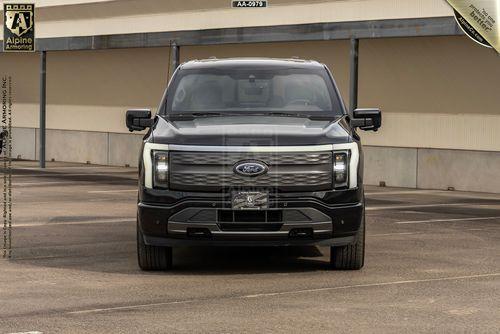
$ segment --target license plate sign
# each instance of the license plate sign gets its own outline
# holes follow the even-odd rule
[[[259,210],[268,208],[268,192],[246,191],[248,192],[234,192],[232,198],[232,208],[235,210]]]

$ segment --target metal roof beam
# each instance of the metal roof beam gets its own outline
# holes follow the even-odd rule
[[[300,24],[290,25],[230,28],[165,32],[138,33],[126,34],[45,38],[37,38],[36,43],[37,50],[91,50],[125,48],[166,47],[171,45],[174,40],[178,46],[197,45],[209,45],[243,43],[308,41],[322,41],[327,40],[404,37],[464,35],[457,25],[453,17],[436,17],[434,18],[402,19],[325,23]]]

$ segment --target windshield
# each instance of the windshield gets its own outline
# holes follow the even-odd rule
[[[197,69],[181,70],[176,77],[169,90],[166,111],[168,115],[187,114],[204,115],[208,116],[215,115],[294,115],[306,117],[311,116],[321,116],[334,118],[342,115],[342,110],[339,98],[325,69],[296,69],[292,68],[270,69],[249,69],[230,68],[226,69]]]

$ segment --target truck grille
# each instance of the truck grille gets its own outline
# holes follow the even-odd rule
[[[328,190],[332,188],[332,152],[260,153],[216,152],[170,152],[170,188],[174,190],[195,191],[220,191],[230,188],[250,188],[254,187],[275,189],[279,191],[309,191]],[[267,173],[257,176],[245,176],[237,174],[233,170],[235,165],[243,161],[257,161],[265,163],[269,168]]]

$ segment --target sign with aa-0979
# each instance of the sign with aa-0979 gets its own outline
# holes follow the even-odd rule
[[[253,1],[243,1],[233,0],[232,3],[232,7],[235,8],[263,8],[267,7],[267,0]]]

